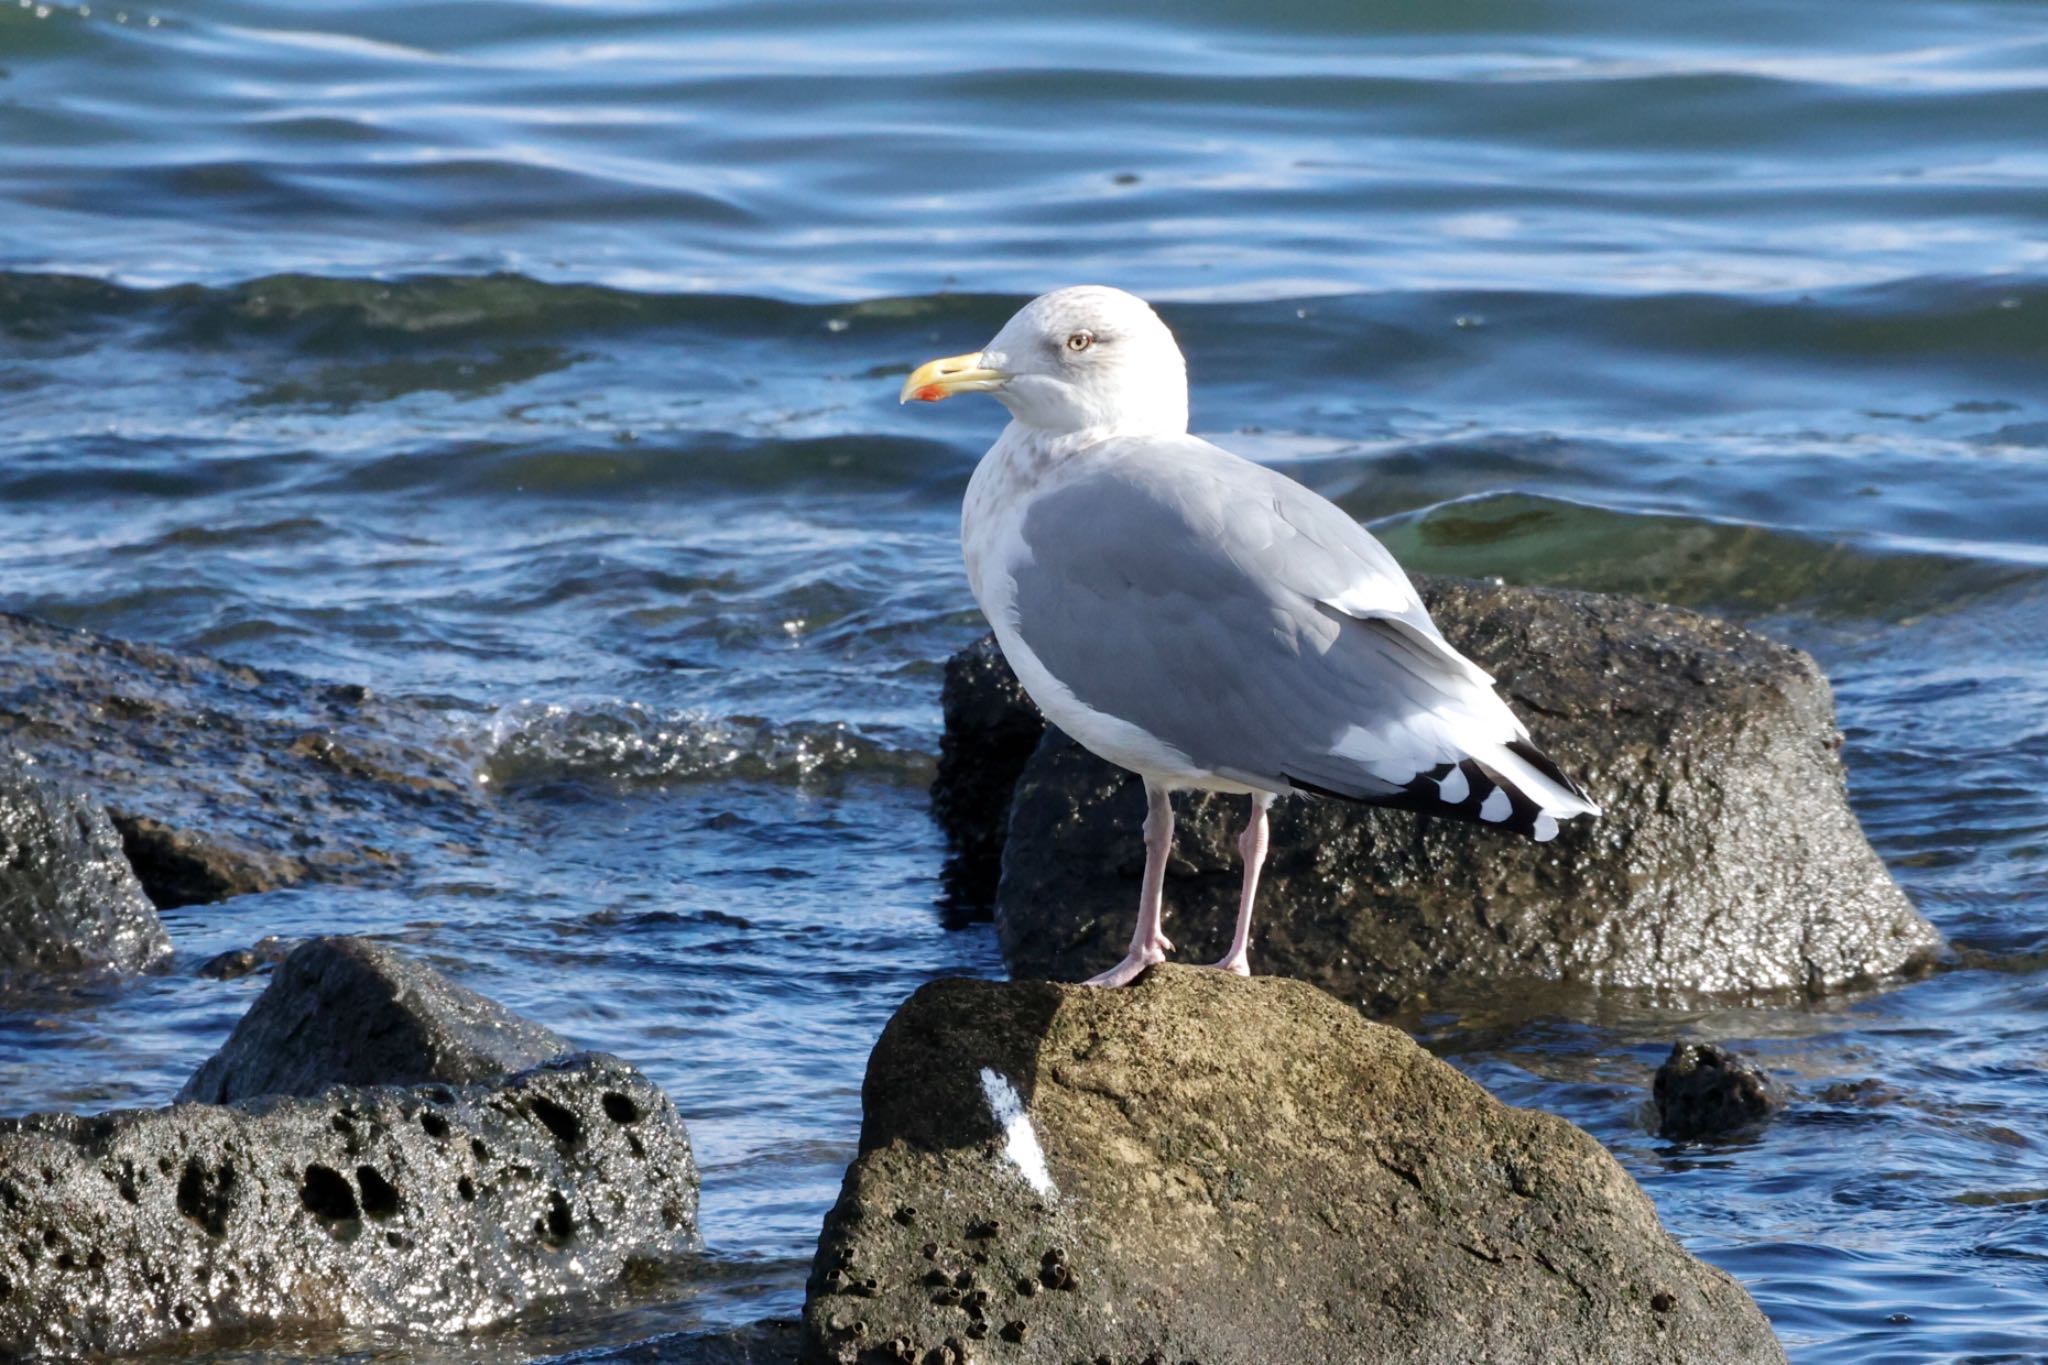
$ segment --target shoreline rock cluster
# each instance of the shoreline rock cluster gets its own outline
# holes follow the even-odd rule
[[[0,612],[0,741],[34,757],[39,774],[58,785],[102,794],[136,876],[158,910],[211,902],[314,880],[357,880],[389,875],[395,858],[382,844],[397,821],[444,829],[451,839],[473,839],[492,814],[445,743],[433,709],[411,700],[382,698],[359,686],[336,685],[51,625],[30,617]]]
[[[1828,683],[1810,656],[1741,628],[1690,612],[1610,596],[1436,579],[1418,583],[1446,637],[1490,670],[1543,747],[1606,807],[1600,821],[1575,823],[1546,845],[1508,838],[1483,827],[1310,797],[1277,802],[1252,949],[1254,971],[1304,978],[1376,1013],[1452,1001],[1522,980],[1678,997],[1818,994],[1928,967],[1943,944],[1891,879],[1850,811]],[[1137,779],[1097,759],[1041,720],[988,638],[955,656],[947,668],[945,749],[933,806],[954,844],[960,887],[989,886],[999,860],[993,911],[1004,958],[1015,976],[1082,979],[1121,956],[1137,901],[1143,797]],[[1233,921],[1241,799],[1183,795],[1167,883],[1168,931],[1186,962],[1220,957]]]
[[[1726,1275],[1687,1256],[1600,1144],[1560,1118],[1508,1108],[1399,1034],[1309,984],[1157,968],[1127,991],[947,980],[920,989],[894,1016],[868,1067],[863,1127],[840,1201],[824,1221],[798,1343],[786,1323],[619,1358],[965,1363],[1297,1360],[1782,1361],[1749,1296]],[[620,1058],[590,1054],[394,950],[360,939],[270,940],[200,969],[232,976],[276,962],[265,992],[165,1109],[0,1119],[0,1357],[73,1357],[331,1326],[471,1329],[615,1283],[649,1265],[689,1267],[704,1245],[698,1228],[698,1172],[683,1119],[660,1089]],[[392,871],[380,820],[444,830],[452,840],[490,829],[490,809],[429,742],[426,716],[408,703],[0,617],[0,979],[160,966],[170,950],[151,898],[165,905]],[[1127,911],[1088,907],[1091,876],[1116,880],[1104,818],[1116,798],[1030,710],[986,646],[950,668],[939,815],[982,869],[1002,864],[1006,950],[1028,895],[1069,896],[1098,920]],[[1693,1117],[1697,1137],[1753,1120],[1769,1078],[1704,1051],[1675,1056],[1671,1112]],[[1044,830],[1032,803],[1066,803],[1059,839],[1078,841],[1068,883],[1020,858]],[[1332,864],[1299,863],[1285,874],[1350,886],[1360,859],[1388,846],[1341,832]],[[1199,812],[1175,895],[1205,876]],[[87,783],[122,795],[114,812],[80,793]],[[1500,912],[1480,894],[1471,913],[1500,930]]]

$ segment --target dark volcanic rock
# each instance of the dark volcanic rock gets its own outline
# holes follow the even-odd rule
[[[463,1083],[484,1080],[532,1067],[571,1049],[562,1038],[385,946],[355,937],[314,938],[293,949],[220,1051],[202,1065],[180,1093],[179,1099],[221,1103],[267,1094],[313,1095],[333,1084]]]
[[[1712,1043],[1677,1043],[1656,1074],[1653,1085],[1658,1135],[1678,1141],[1736,1136],[1758,1129],[1786,1105],[1786,1091],[1753,1060]]]
[[[826,1222],[809,1284],[803,1357],[807,1362],[1194,1360],[1206,1365],[1270,1365],[1274,1362],[1782,1362],[1765,1318],[1731,1277],[1690,1257],[1661,1229],[1650,1201],[1592,1137],[1551,1115],[1508,1108],[1405,1037],[1302,983],[1167,967],[1113,992],[1040,983],[940,982],[921,989],[893,1018],[869,1062],[860,1153]],[[996,1117],[1006,1086],[1021,1100],[1022,1117]],[[1029,1178],[1034,1147],[1043,1151],[1046,1188]]]
[[[155,912],[124,857],[119,839],[104,810],[80,795],[59,787],[0,747],[0,984],[22,983],[44,974],[93,969],[125,973],[142,970],[168,955],[171,947]]]
[[[164,908],[282,887],[304,879],[353,879],[386,871],[393,859],[381,845],[394,827],[468,840],[489,816],[431,709],[409,701],[378,698],[360,687],[333,686],[0,614],[0,740],[11,740],[51,772],[107,799],[143,888]]]
[[[490,1085],[330,1089],[316,1098],[275,1097],[228,1106],[188,1104],[161,1110],[0,1120],[0,1200],[9,1234],[0,1240],[0,1359],[40,1354],[122,1353],[204,1329],[385,1323],[447,1331],[499,1320],[545,1299],[616,1280],[629,1265],[696,1250],[697,1173],[683,1124],[659,1089],[618,1059],[583,1053]]]
[[[1044,732],[1044,723],[989,634],[951,657],[946,664],[942,695],[944,722],[939,760],[931,791],[932,811],[954,850],[949,870],[953,893],[965,903],[987,905],[996,891],[1012,789]]]
[[[1481,826],[1304,797],[1278,802],[1253,942],[1253,970],[1302,977],[1376,1010],[1487,990],[1514,978],[1687,994],[1794,990],[1814,992],[1923,965],[1940,949],[1940,938],[1899,891],[1864,837],[1847,803],[1829,686],[1810,656],[1727,623],[1619,597],[1436,580],[1419,583],[1445,636],[1490,670],[1542,745],[1606,807],[1603,820],[1575,823],[1549,845],[1515,839]],[[1005,958],[1018,976],[1084,977],[1118,960],[1131,932],[1142,862],[1140,783],[1091,756],[1055,730],[1045,734],[1012,791],[996,916]],[[1243,799],[1196,795],[1176,798],[1180,818],[1167,887],[1169,931],[1184,961],[1220,957],[1230,934],[1238,877],[1235,833],[1245,816]],[[949,810],[995,809],[1004,763],[973,764],[963,731],[952,773],[985,777],[987,789],[946,791]],[[989,667],[976,668],[992,707],[1009,707],[1005,722],[980,719],[974,732],[1014,734],[1028,708]]]

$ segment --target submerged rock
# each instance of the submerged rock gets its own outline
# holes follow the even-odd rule
[[[44,975],[89,970],[123,973],[141,971],[168,956],[171,947],[155,910],[124,858],[120,841],[105,811],[78,793],[60,787],[0,747],[0,986],[27,984]]]
[[[211,901],[314,879],[352,879],[384,872],[394,861],[384,846],[395,827],[468,839],[487,814],[429,708],[377,697],[360,687],[336,686],[0,614],[0,740],[11,740],[51,772],[106,799],[138,878],[160,909]]]
[[[946,980],[920,989],[888,1025],[867,1069],[860,1153],[825,1224],[807,1291],[805,1362],[1191,1360],[1207,1365],[1267,1365],[1279,1361],[1779,1362],[1785,1359],[1761,1313],[1733,1278],[1690,1257],[1661,1229],[1650,1201],[1593,1138],[1557,1117],[1507,1107],[1405,1037],[1302,983],[1163,966],[1125,990]]]
[[[1653,1093],[1658,1135],[1675,1141],[1732,1137],[1755,1131],[1769,1121],[1787,1102],[1786,1091],[1753,1060],[1713,1043],[1677,1043],[1654,1077]]]
[[[791,1365],[798,1348],[800,1324],[779,1317],[724,1331],[679,1334],[616,1348],[576,1353],[575,1359],[583,1365]]]
[[[1520,978],[1681,994],[1824,990],[1921,966],[1940,949],[1939,937],[1888,876],[1849,809],[1828,683],[1810,656],[1723,621],[1619,597],[1426,579],[1419,584],[1445,636],[1491,671],[1540,744],[1606,808],[1599,822],[1576,822],[1547,845],[1511,838],[1481,826],[1307,797],[1278,802],[1252,945],[1254,971],[1299,976],[1376,1010],[1487,991],[1498,981]],[[1003,804],[999,799],[1018,728],[1037,715],[995,667],[959,673],[976,682],[971,696],[948,695],[948,736],[960,750],[933,797],[942,811],[1007,810],[958,848],[983,862],[1000,845],[1002,874],[994,912],[1004,956],[1018,976],[1086,977],[1120,958],[1131,930],[1142,863],[1140,783],[1047,728]],[[1212,960],[1228,945],[1238,880],[1235,834],[1245,815],[1242,798],[1180,796],[1178,830],[1167,886],[1168,929],[1184,961]],[[1011,737],[978,765],[968,750],[996,732]]]
[[[234,980],[277,965],[290,953],[293,943],[275,935],[268,935],[247,947],[227,950],[208,959],[198,967],[196,974],[204,978],[219,980]]]
[[[493,1084],[417,1087],[335,1087],[314,1098],[274,1097],[226,1106],[195,1104],[90,1117],[46,1115],[0,1121],[0,1204],[19,1235],[0,1239],[0,1355],[121,1353],[205,1329],[386,1323],[442,1331],[494,1322],[551,1297],[615,1281],[632,1262],[680,1255],[698,1248],[696,1170],[683,1124],[662,1092],[618,1059],[583,1053]]]
[[[311,939],[293,949],[219,1052],[202,1064],[177,1097],[216,1104],[268,1094],[312,1095],[333,1084],[467,1083],[526,1069],[572,1050],[564,1039],[386,946],[359,938],[330,937]]]
[[[607,1285],[636,1265],[678,1258],[701,1247],[696,1221],[699,1177],[682,1119],[650,1080],[617,1058],[584,1052],[505,1076],[492,1067],[561,1047],[560,1039],[388,951],[352,940],[318,940],[302,946],[281,969],[243,1027],[189,1089],[247,1094],[265,1083],[302,1092],[340,1075],[364,1082],[442,1075],[450,1083],[330,1085],[312,1092],[173,1108],[0,1120],[0,1210],[19,1235],[0,1237],[0,1357],[125,1353],[198,1331],[386,1323],[415,1329],[463,1329],[500,1320],[559,1295]]]
[[[114,818],[128,860],[156,903],[166,908],[213,903],[235,896],[279,889],[304,879],[308,869],[302,858],[248,847],[238,841],[171,826],[150,816],[121,811]]]

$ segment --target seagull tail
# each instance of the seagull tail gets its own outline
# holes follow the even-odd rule
[[[1600,807],[1544,753],[1527,739],[1516,739],[1501,745],[1495,752],[1480,756],[1482,762],[1554,821],[1584,816],[1599,817],[1602,813]],[[1545,839],[1540,820],[1536,837]]]
[[[1287,773],[1281,776],[1292,787],[1325,796],[1399,808],[1487,825],[1544,842],[1557,836],[1561,822],[1581,816],[1599,816],[1602,810],[1556,764],[1526,739],[1473,748],[1460,760],[1438,765],[1390,791],[1339,787]]]

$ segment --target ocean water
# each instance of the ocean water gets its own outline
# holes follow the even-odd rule
[[[1803,1365],[2048,1358],[2048,254],[2048,8],[2034,0],[1633,6],[1612,0],[1028,6],[766,1],[0,3],[0,608],[431,699],[515,838],[397,886],[296,889],[170,913],[177,966],[119,991],[0,1012],[4,1110],[164,1103],[262,986],[195,978],[204,957],[271,933],[362,932],[396,941],[573,1038],[633,1058],[676,1096],[703,1158],[707,1266],[663,1293],[574,1304],[468,1342],[384,1332],[239,1348],[219,1358],[521,1359],[605,1350],[795,1312],[818,1223],[855,1144],[864,1056],[894,1005],[933,975],[1001,972],[988,927],[941,898],[942,845],[926,814],[941,660],[980,630],[957,560],[957,500],[1001,414],[985,402],[899,410],[895,384],[912,363],[979,345],[1024,297],[1065,282],[1112,282],[1155,297],[1191,359],[1196,430],[1293,473],[1374,525],[1412,568],[1644,594],[1733,617],[1814,651],[1836,684],[1856,806],[1890,867],[1955,948],[1933,978],[1802,1008],[1663,1010],[1531,991],[1490,1011],[1404,1021],[1506,1100],[1564,1113],[1613,1149],[1688,1248],[1740,1276]],[[1803,1098],[1756,1139],[1707,1147],[1657,1141],[1641,1121],[1649,1074],[1675,1037],[1720,1039],[1761,1055]]]

